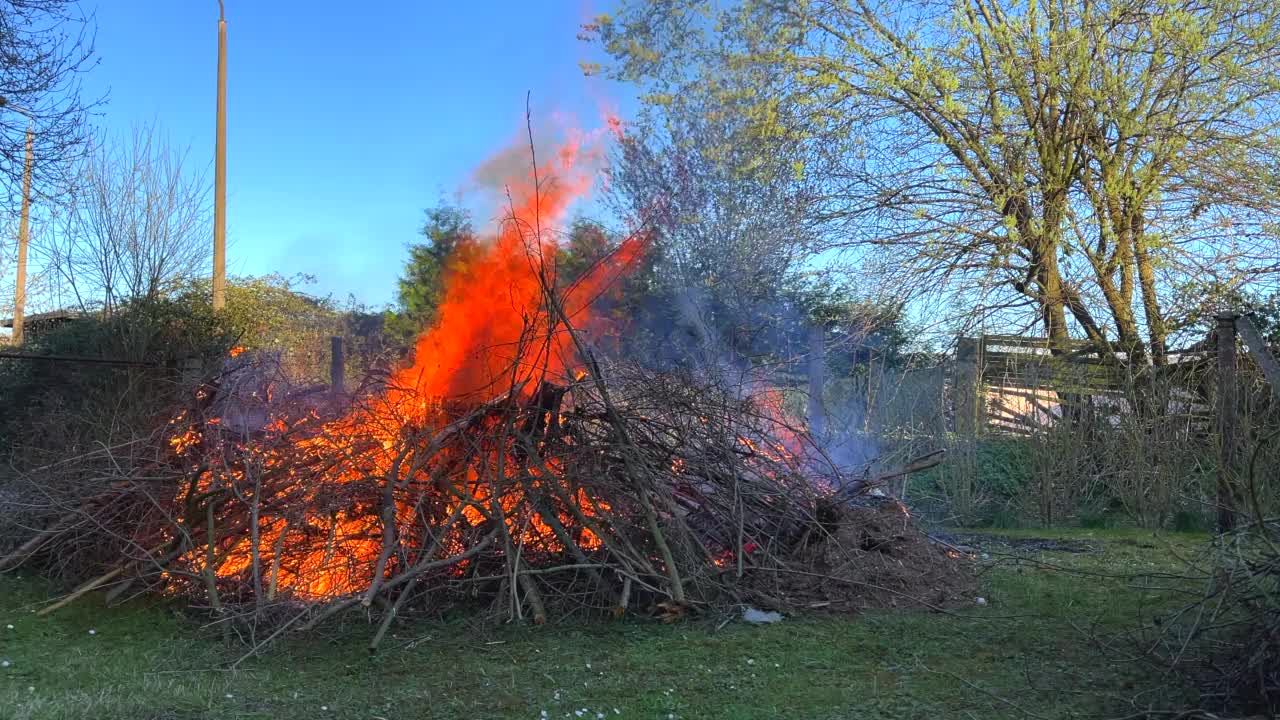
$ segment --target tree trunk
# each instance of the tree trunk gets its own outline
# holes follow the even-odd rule
[[[1149,340],[1153,363],[1157,365],[1164,365],[1167,359],[1167,331],[1159,304],[1153,267],[1145,235],[1141,230],[1144,221],[1138,213],[1133,220],[1136,227],[1133,233],[1134,254],[1137,267],[1143,305],[1149,332]]]

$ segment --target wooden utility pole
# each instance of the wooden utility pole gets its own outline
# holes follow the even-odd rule
[[[15,296],[13,315],[13,328],[11,341],[13,345],[21,345],[24,340],[27,262],[29,239],[29,223],[30,201],[34,154],[34,124],[29,121],[26,136],[25,159],[23,181],[23,195],[21,208],[17,260]]]
[[[1236,315],[1232,313],[1217,314],[1217,345],[1218,403],[1219,464],[1216,493],[1217,515],[1217,528],[1220,533],[1232,531],[1235,524],[1234,474],[1237,458],[1237,348]]]
[[[218,311],[225,307],[225,291],[226,287],[225,264],[226,186],[226,26],[223,0],[219,1],[217,87],[215,166],[213,278],[212,282],[213,308]]]

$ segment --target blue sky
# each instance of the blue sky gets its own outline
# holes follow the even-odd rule
[[[599,50],[576,39],[580,24],[601,10],[598,1],[461,2],[397,0],[357,3],[328,0],[228,0],[228,271],[233,274],[308,273],[318,278],[308,291],[355,297],[376,306],[391,301],[407,243],[415,241],[425,208],[464,186],[471,170],[522,130],[525,92],[533,91],[535,120],[556,111],[574,114],[586,128],[600,125],[599,108],[607,102],[627,113],[626,89],[602,79],[582,77],[578,62],[597,58]],[[217,0],[103,0],[97,7],[99,65],[84,78],[88,94],[109,91],[109,101],[97,123],[110,132],[127,132],[132,125],[156,122],[176,146],[189,145],[193,164],[212,173],[216,64]]]

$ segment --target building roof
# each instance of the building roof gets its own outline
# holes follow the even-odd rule
[[[81,311],[65,309],[61,310],[24,315],[24,326],[37,323],[67,321],[79,318],[85,316]],[[13,319],[10,317],[0,320],[0,327],[9,328],[13,328]]]

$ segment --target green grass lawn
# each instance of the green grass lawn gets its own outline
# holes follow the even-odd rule
[[[244,649],[227,647],[156,605],[105,610],[91,597],[43,619],[31,613],[48,598],[39,584],[0,575],[0,662],[0,717],[5,720],[295,718],[543,718],[712,718],[895,718],[1106,717],[1133,712],[1129,700],[1153,683],[1155,677],[1139,665],[1112,662],[1085,637],[1090,630],[1115,631],[1150,617],[1162,594],[1134,581],[1089,575],[1177,570],[1176,555],[1191,553],[1205,537],[1124,530],[1022,531],[1007,535],[1095,540],[1102,549],[1094,553],[1038,552],[1039,563],[1016,562],[996,551],[982,565],[982,605],[960,608],[954,616],[906,610],[849,617],[790,618],[776,625],[756,627],[706,618],[672,626],[643,621],[488,627],[459,622],[399,626],[375,657],[364,650],[372,628],[354,620],[332,637],[293,638],[228,670]]]

